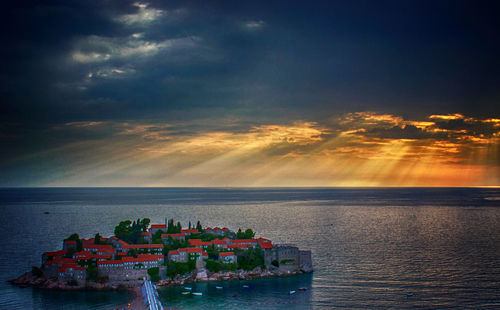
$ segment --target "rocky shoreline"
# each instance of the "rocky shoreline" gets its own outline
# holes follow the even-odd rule
[[[194,271],[185,275],[177,275],[172,279],[167,279],[161,280],[155,285],[160,286],[170,286],[183,285],[189,283],[217,281],[248,280],[262,278],[292,276],[312,272],[312,270],[301,270],[286,272],[278,269],[272,270],[262,270],[259,266],[253,270],[249,271],[242,270],[232,271],[209,272],[205,270],[200,270]],[[87,281],[84,285],[69,285],[64,281],[59,281],[55,279],[46,279],[44,276],[38,277],[29,272],[27,272],[15,279],[9,280],[11,284],[21,287],[35,287],[40,289],[63,290],[129,290],[140,286],[143,281],[127,281],[99,283]]]
[[[133,297],[131,301],[122,308],[133,309],[144,309],[140,288],[142,281],[133,281],[116,283],[116,282],[99,283],[87,281],[84,285],[69,285],[65,282],[54,279],[46,279],[44,276],[38,277],[29,272],[27,272],[19,277],[8,281],[12,284],[21,287],[34,287],[39,289],[56,290],[100,290],[104,291],[117,290],[125,290],[130,291]],[[249,271],[242,270],[232,271],[208,272],[205,270],[197,270],[185,275],[178,275],[171,279],[164,279],[155,284],[159,287],[166,286],[178,286],[190,283],[202,282],[221,281],[247,280],[263,278],[293,276],[306,273],[311,273],[313,270],[301,270],[285,272],[278,269],[270,270],[262,270],[259,266],[253,270]]]
[[[249,280],[254,279],[276,277],[282,277],[293,276],[306,273],[311,273],[313,270],[300,270],[288,272],[280,271],[279,269],[271,270],[262,270],[259,266],[253,270],[249,271],[242,270],[232,271],[208,272],[204,270],[196,271],[186,275],[178,275],[171,279],[160,280],[156,285],[159,287],[164,286],[174,286],[183,285],[189,283],[203,282],[220,281]]]

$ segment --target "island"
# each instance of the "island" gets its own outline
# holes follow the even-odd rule
[[[164,224],[150,224],[150,218],[121,221],[115,228],[113,236],[106,238],[97,233],[93,238],[84,239],[75,233],[63,240],[61,250],[42,253],[41,266],[33,266],[32,270],[9,282],[21,286],[32,286],[45,289],[73,290],[78,289],[107,289],[112,290],[129,289],[136,293],[146,278],[158,286],[181,285],[192,282],[238,280],[278,276],[289,276],[313,272],[311,251],[301,250],[292,244],[274,244],[271,240],[260,237],[256,238],[255,233],[252,229],[233,231],[225,227],[202,227],[199,220],[194,226],[190,221],[187,228],[183,228],[180,222],[175,223],[174,219],[165,220]]]

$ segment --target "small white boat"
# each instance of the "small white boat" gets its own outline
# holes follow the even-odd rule
[[[243,288],[249,288],[249,286],[247,285],[242,285]]]
[[[216,289],[223,289],[223,287],[221,286],[216,286]]]
[[[198,296],[202,296],[204,294],[201,292],[193,292],[192,295]]]
[[[296,293],[296,291],[294,290],[290,290],[289,294],[291,295]]]
[[[189,292],[182,292],[183,295],[192,294]]]
[[[184,287],[184,289],[188,290],[192,290],[192,288],[190,287]]]

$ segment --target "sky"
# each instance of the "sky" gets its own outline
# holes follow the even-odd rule
[[[167,1],[86,0],[21,1],[5,4],[1,12],[0,65],[0,186],[196,186],[205,187],[326,186],[500,186],[500,5],[494,1]]]

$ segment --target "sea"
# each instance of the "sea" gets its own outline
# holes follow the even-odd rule
[[[233,230],[251,228],[259,235],[276,243],[296,244],[300,249],[312,251],[314,270],[312,274],[293,277],[197,284],[190,285],[193,291],[202,292],[202,296],[183,295],[184,287],[160,288],[159,293],[164,306],[179,309],[463,309],[500,309],[500,189],[496,188],[5,188],[0,190],[0,309],[114,309],[132,299],[128,292],[64,292],[15,287],[6,282],[41,263],[42,252],[62,249],[62,239],[76,232],[82,237],[93,237],[97,232],[105,236],[112,236],[115,225],[126,219],[150,218],[152,223],[164,223],[165,218],[173,218],[186,226],[199,220],[205,226],[227,227]]]

